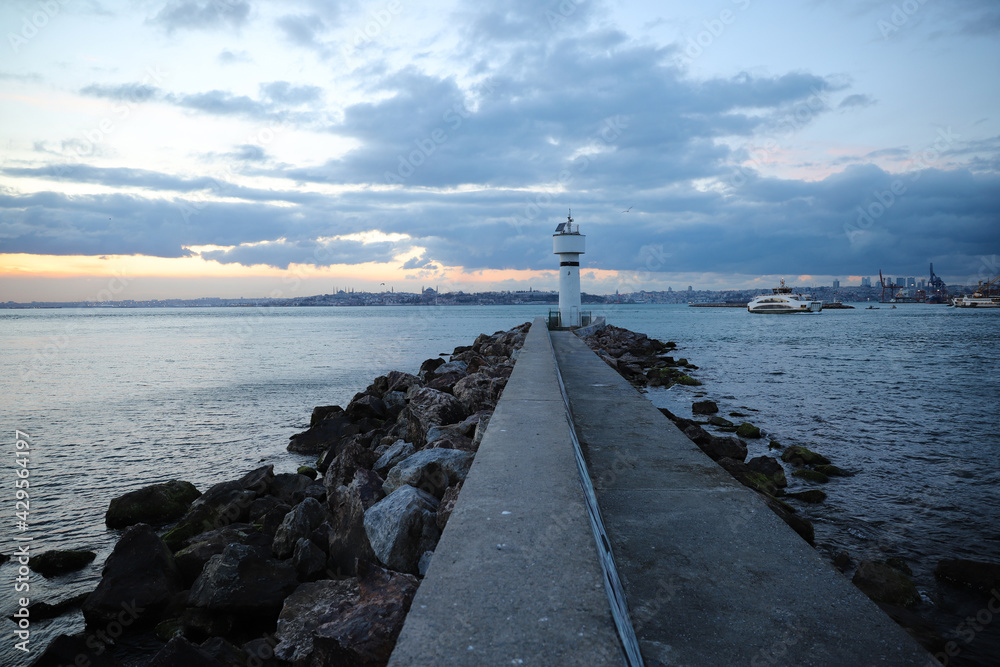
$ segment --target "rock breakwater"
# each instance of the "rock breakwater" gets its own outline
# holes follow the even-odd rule
[[[386,664],[411,603],[513,367],[530,323],[506,331],[481,335],[470,345],[456,348],[448,359],[427,359],[415,375],[396,370],[379,377],[345,406],[318,406],[313,411],[308,430],[290,437],[289,451],[317,456],[316,465],[278,474],[270,464],[200,492],[188,483],[176,480],[147,487],[112,500],[105,522],[125,531],[106,562],[98,588],[81,602],[88,629],[82,636],[58,638],[34,664],[115,664],[119,645],[139,636],[147,646],[156,636],[162,647],[148,656],[148,665],[373,665]]]

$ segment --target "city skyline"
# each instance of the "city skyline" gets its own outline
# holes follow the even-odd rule
[[[122,299],[324,293],[333,284],[415,290],[422,283],[469,291],[553,288],[558,280],[549,236],[570,210],[591,243],[580,263],[584,289],[595,293],[688,286],[763,290],[778,282],[859,283],[863,275],[924,276],[930,263],[948,284],[972,284],[1000,273],[1000,88],[989,83],[1000,64],[1000,9],[987,0],[944,0],[934,3],[722,1],[708,5],[568,0],[544,3],[518,0],[498,8],[453,0],[434,4],[240,0],[18,1],[0,6],[0,82],[0,301],[90,300],[114,282]]]

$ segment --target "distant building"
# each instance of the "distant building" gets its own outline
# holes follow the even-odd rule
[[[832,284],[832,288],[835,289],[839,289],[840,287],[840,281],[838,280],[833,280]]]
[[[907,286],[910,287],[916,287],[916,281],[915,277],[910,277],[908,278],[907,279]]]
[[[693,287],[689,285],[687,289],[688,292],[693,292]]]
[[[872,283],[870,277],[862,277],[861,282],[861,286],[864,287],[871,287]]]

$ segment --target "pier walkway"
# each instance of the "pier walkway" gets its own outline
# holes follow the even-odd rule
[[[588,512],[573,445],[575,436],[583,452],[629,610],[624,647],[633,631],[645,665],[920,665],[936,664],[925,651],[773,513],[755,493],[737,483],[571,332],[547,332],[540,317],[533,325],[404,626],[389,665],[623,665],[627,659],[608,593],[609,588]],[[560,387],[560,376],[570,403],[570,420]]]

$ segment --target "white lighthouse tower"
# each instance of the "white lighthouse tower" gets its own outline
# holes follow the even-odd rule
[[[581,293],[579,267],[579,256],[585,252],[585,236],[579,233],[579,225],[574,225],[572,216],[568,214],[567,221],[558,225],[553,236],[553,252],[560,257],[559,304],[561,327],[579,327],[581,323]]]

